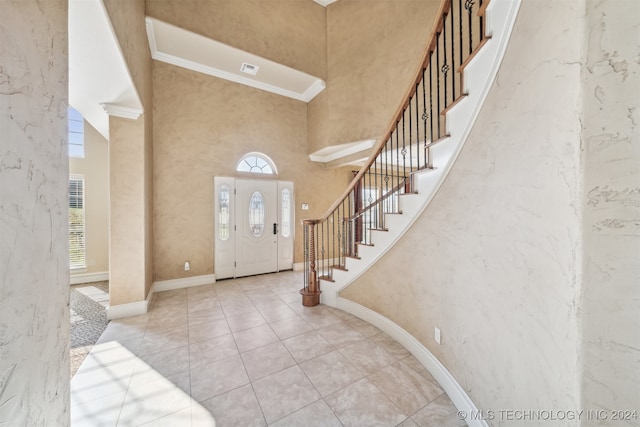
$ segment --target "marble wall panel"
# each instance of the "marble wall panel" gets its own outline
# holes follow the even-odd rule
[[[2,1],[0,16],[0,425],[69,425],[69,327],[68,198],[67,107],[68,97],[67,0],[38,1]]]

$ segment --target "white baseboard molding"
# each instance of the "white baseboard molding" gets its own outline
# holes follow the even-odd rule
[[[93,282],[108,281],[109,279],[109,272],[108,271],[104,272],[92,273],[71,274],[70,279],[70,284],[73,285]]]
[[[298,263],[294,263],[293,266],[293,270],[294,272],[303,271],[304,269],[305,264],[304,262],[300,262]]]
[[[389,319],[374,311],[357,303],[338,296],[336,300],[336,307],[354,315],[384,331],[407,349],[432,375],[447,394],[458,410],[470,414],[476,414],[480,412],[464,390],[452,375],[432,353],[414,337],[401,327]],[[487,421],[472,419],[471,415],[467,419],[467,425],[474,427],[488,427]]]
[[[152,288],[152,292],[160,292],[179,289],[186,288],[203,285],[211,284],[216,282],[215,274],[211,274],[207,275],[203,275],[177,279],[173,279],[154,282]]]
[[[116,305],[107,307],[106,311],[107,313],[107,319],[110,320],[140,315],[148,312],[149,304],[151,300],[153,293],[153,287],[145,300],[136,302]]]

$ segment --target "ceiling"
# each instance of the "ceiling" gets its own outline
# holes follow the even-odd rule
[[[69,0],[69,103],[105,138],[109,139],[109,115],[136,119],[144,110],[102,0]],[[310,101],[325,88],[325,82],[319,78],[158,20],[147,17],[146,21],[150,50],[154,59],[162,61],[224,79],[306,102]],[[368,140],[326,147],[310,155],[311,160],[335,167],[347,164],[359,164],[366,159],[375,141]],[[257,67],[256,75],[245,74],[240,70],[244,63]],[[313,0],[325,7],[338,0]]]
[[[120,117],[135,118],[142,113],[143,107],[133,82],[102,0],[68,0],[69,18],[68,24],[69,36],[69,103],[99,132],[108,140],[109,134],[109,113]]]
[[[146,17],[147,32],[152,58],[161,61],[217,77],[305,102],[309,102],[325,88],[325,82],[321,79],[267,59],[153,18]],[[243,64],[250,64],[258,72],[254,75],[242,72]]]

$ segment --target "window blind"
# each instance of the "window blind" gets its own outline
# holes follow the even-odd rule
[[[71,175],[69,179],[69,261],[71,269],[86,268],[86,253],[84,191],[84,175]]]

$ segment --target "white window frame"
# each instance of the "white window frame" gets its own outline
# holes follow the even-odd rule
[[[236,172],[243,173],[270,175],[278,175],[277,169],[273,160],[264,154],[257,152],[251,152],[244,155],[238,163],[236,167]]]
[[[85,177],[81,174],[71,174],[69,177],[69,268],[72,270],[81,270],[86,269],[86,211],[85,184]],[[81,220],[79,224],[73,224],[71,220],[71,202],[74,195],[81,198],[82,206],[83,207],[74,209],[81,209]],[[81,182],[81,194],[72,194],[72,190],[71,185],[72,181]],[[72,242],[72,235],[79,235],[78,241]],[[80,252],[78,255],[72,255],[74,249]]]
[[[80,158],[85,158],[84,143],[84,120],[80,113],[71,107],[68,107],[68,153],[69,157]]]

